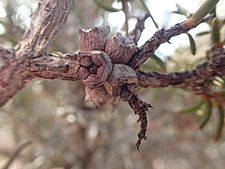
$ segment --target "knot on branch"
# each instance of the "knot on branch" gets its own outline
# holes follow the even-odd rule
[[[109,31],[110,33],[109,27],[96,27],[87,31],[83,30],[80,30],[79,47],[81,52],[77,58],[79,64],[76,71],[76,74],[81,81],[85,84],[86,100],[91,101],[97,106],[99,107],[103,106],[106,102],[113,101],[120,99],[127,101],[135,113],[139,115],[139,120],[137,120],[141,122],[141,128],[138,134],[138,140],[136,146],[138,150],[142,140],[146,139],[147,123],[147,114],[148,108],[152,106],[144,102],[139,99],[136,93],[138,92],[139,88],[138,78],[135,70],[128,65],[129,61],[138,49],[134,43],[129,39],[118,33],[114,36],[108,39]]]

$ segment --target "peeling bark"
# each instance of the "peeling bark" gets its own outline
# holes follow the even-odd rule
[[[45,0],[38,4],[38,8],[33,14],[32,19],[30,27],[26,32],[23,39],[18,44],[13,52],[8,52],[7,56],[4,52],[5,50],[1,49],[0,52],[1,57],[6,64],[0,68],[0,107],[8,100],[16,94],[19,90],[23,88],[26,82],[30,80],[31,76],[30,72],[26,70],[26,64],[29,63],[32,58],[41,57],[45,53],[53,38],[61,28],[65,22],[72,4],[73,0],[67,0],[63,1],[59,0]],[[8,56],[10,59],[5,60]]]

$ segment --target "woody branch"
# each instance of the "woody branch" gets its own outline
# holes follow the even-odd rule
[[[0,47],[0,58],[4,64],[0,68],[0,106],[16,94],[31,79],[37,77],[48,79],[58,79],[75,81],[80,80],[86,85],[86,98],[94,102],[97,106],[101,106],[111,99],[115,100],[118,98],[127,101],[135,113],[139,115],[139,120],[141,123],[141,129],[138,135],[138,140],[136,146],[138,150],[142,140],[146,139],[147,121],[146,112],[151,105],[140,100],[137,95],[139,87],[161,87],[172,86],[179,87],[193,91],[197,94],[210,96],[210,90],[209,85],[214,76],[223,76],[225,73],[224,61],[225,55],[223,49],[219,49],[212,52],[212,57],[194,70],[189,72],[161,74],[159,73],[144,73],[138,69],[161,44],[167,42],[173,37],[186,32],[195,27],[200,23],[210,18],[201,19],[211,10],[209,8],[198,13],[184,22],[176,25],[167,30],[162,29],[156,32],[155,35],[142,46],[138,48],[135,44],[141,35],[135,30],[129,35],[130,39],[118,33],[110,39],[108,36],[110,31],[109,27],[94,28],[89,31],[80,30],[80,37],[79,48],[81,52],[77,53],[64,54],[59,52],[50,54],[47,54],[46,50],[57,33],[65,22],[72,4],[72,0],[67,0],[63,1],[57,0],[45,0],[39,3],[38,9],[34,12],[30,27],[26,32],[22,41],[20,41],[14,50],[8,50]],[[148,15],[138,22],[143,25],[137,26],[134,28],[143,31],[144,22]],[[218,0],[213,0],[215,5]],[[212,1],[207,1],[207,3],[212,3]]]
[[[0,105],[2,105],[8,100],[16,94],[19,90],[23,88],[26,83],[31,77],[31,73],[24,68],[26,67],[25,63],[34,58],[41,57],[45,53],[53,38],[58,32],[62,26],[65,22],[72,4],[73,0],[67,0],[63,1],[59,0],[45,0],[38,4],[38,8],[33,14],[31,24],[29,28],[24,35],[24,37],[18,44],[15,48],[16,49],[11,51],[3,48],[0,49],[0,59],[2,59],[4,64],[0,69]]]

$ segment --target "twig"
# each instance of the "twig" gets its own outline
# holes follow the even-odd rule
[[[4,166],[3,167],[2,169],[8,169],[10,166],[22,151],[33,142],[30,141],[26,141],[24,142],[19,145],[18,146],[15,151]]]
[[[134,29],[130,32],[129,31],[128,38],[133,40],[133,41],[136,46],[138,42],[144,29],[144,25],[147,18],[150,16],[149,13],[146,13],[144,17],[140,19],[139,18],[136,24]]]
[[[185,33],[199,25],[199,24],[208,20],[211,19],[212,15],[208,17],[204,18],[201,22],[195,25],[193,25],[190,27],[189,28],[186,24],[186,22],[179,23],[175,25],[169,29],[165,30],[166,29],[161,29],[156,32],[145,44],[140,47],[138,51],[134,54],[132,58],[129,62],[128,64],[133,68],[136,69],[142,64],[150,57],[154,54],[155,50],[162,44],[169,41],[172,37]]]
[[[145,0],[140,0],[140,1],[145,9],[147,13],[152,20],[154,24],[157,29],[159,28],[158,25],[152,15],[150,11],[146,5],[144,1]]]
[[[211,16],[204,18],[215,6],[218,2],[220,0],[206,0],[204,4],[189,18],[185,21],[174,26],[167,30],[163,29],[160,30],[155,33],[152,38],[149,39],[145,44],[140,47],[138,51],[134,54],[132,59],[130,60],[129,64],[132,68],[136,69],[148,59],[153,53],[154,55],[155,50],[162,44],[169,41],[172,37],[179,35],[179,34],[188,32],[191,29],[197,26],[201,23],[206,21],[206,20],[211,18]]]
[[[142,140],[146,140],[147,139],[146,134],[148,122],[147,116],[147,112],[150,107],[152,107],[151,104],[146,103],[141,100],[136,94],[133,94],[128,101],[128,102],[130,106],[133,110],[135,113],[135,114],[139,115],[139,118],[137,122],[141,122],[140,126],[140,130],[138,134],[138,139],[136,145],[137,150],[139,150]]]
[[[211,89],[210,90],[210,85],[213,80],[215,76],[223,76],[225,73],[225,50],[222,48],[218,49],[216,49],[212,51],[212,55],[209,60],[202,64],[197,66],[194,70],[190,71],[182,72],[168,73],[164,73],[152,72],[146,73],[142,71],[137,71],[138,76],[139,80],[139,85],[143,87],[153,87],[155,88],[166,87],[170,86],[182,88],[193,92],[197,94],[204,95],[210,97],[214,97],[214,95]]]
[[[126,1],[121,1],[122,5],[122,9],[124,13],[125,17],[125,27],[126,35],[128,35],[129,25],[128,26],[129,15],[129,11],[128,2]]]

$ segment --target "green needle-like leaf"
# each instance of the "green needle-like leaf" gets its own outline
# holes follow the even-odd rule
[[[180,114],[189,113],[193,113],[197,111],[203,104],[205,102],[201,101],[191,107],[183,109],[176,113]]]
[[[217,18],[214,18],[212,21],[212,38],[213,44],[221,43],[220,42],[220,33],[219,22]]]
[[[191,34],[187,33],[186,33],[188,36],[190,44],[191,51],[194,56],[196,53],[196,45],[194,39]]]
[[[178,4],[176,4],[177,10],[178,11],[173,12],[178,14],[185,15],[187,17],[191,16],[190,15],[189,11],[180,5]]]
[[[196,36],[201,36],[206,35],[212,32],[210,31],[203,31],[201,32],[196,34]]]
[[[222,106],[220,104],[218,107],[218,113],[217,111],[218,115],[218,120],[219,120],[217,125],[217,129],[215,137],[215,140],[219,140],[221,136],[224,125],[224,110]]]
[[[151,60],[152,59],[158,64],[162,71],[166,71],[166,66],[163,60],[154,54],[151,56]]]
[[[212,105],[211,101],[207,101],[207,103],[205,105],[205,109],[204,114],[205,112],[203,119],[200,124],[199,127],[201,129],[203,129],[209,121],[211,117],[212,111]]]

